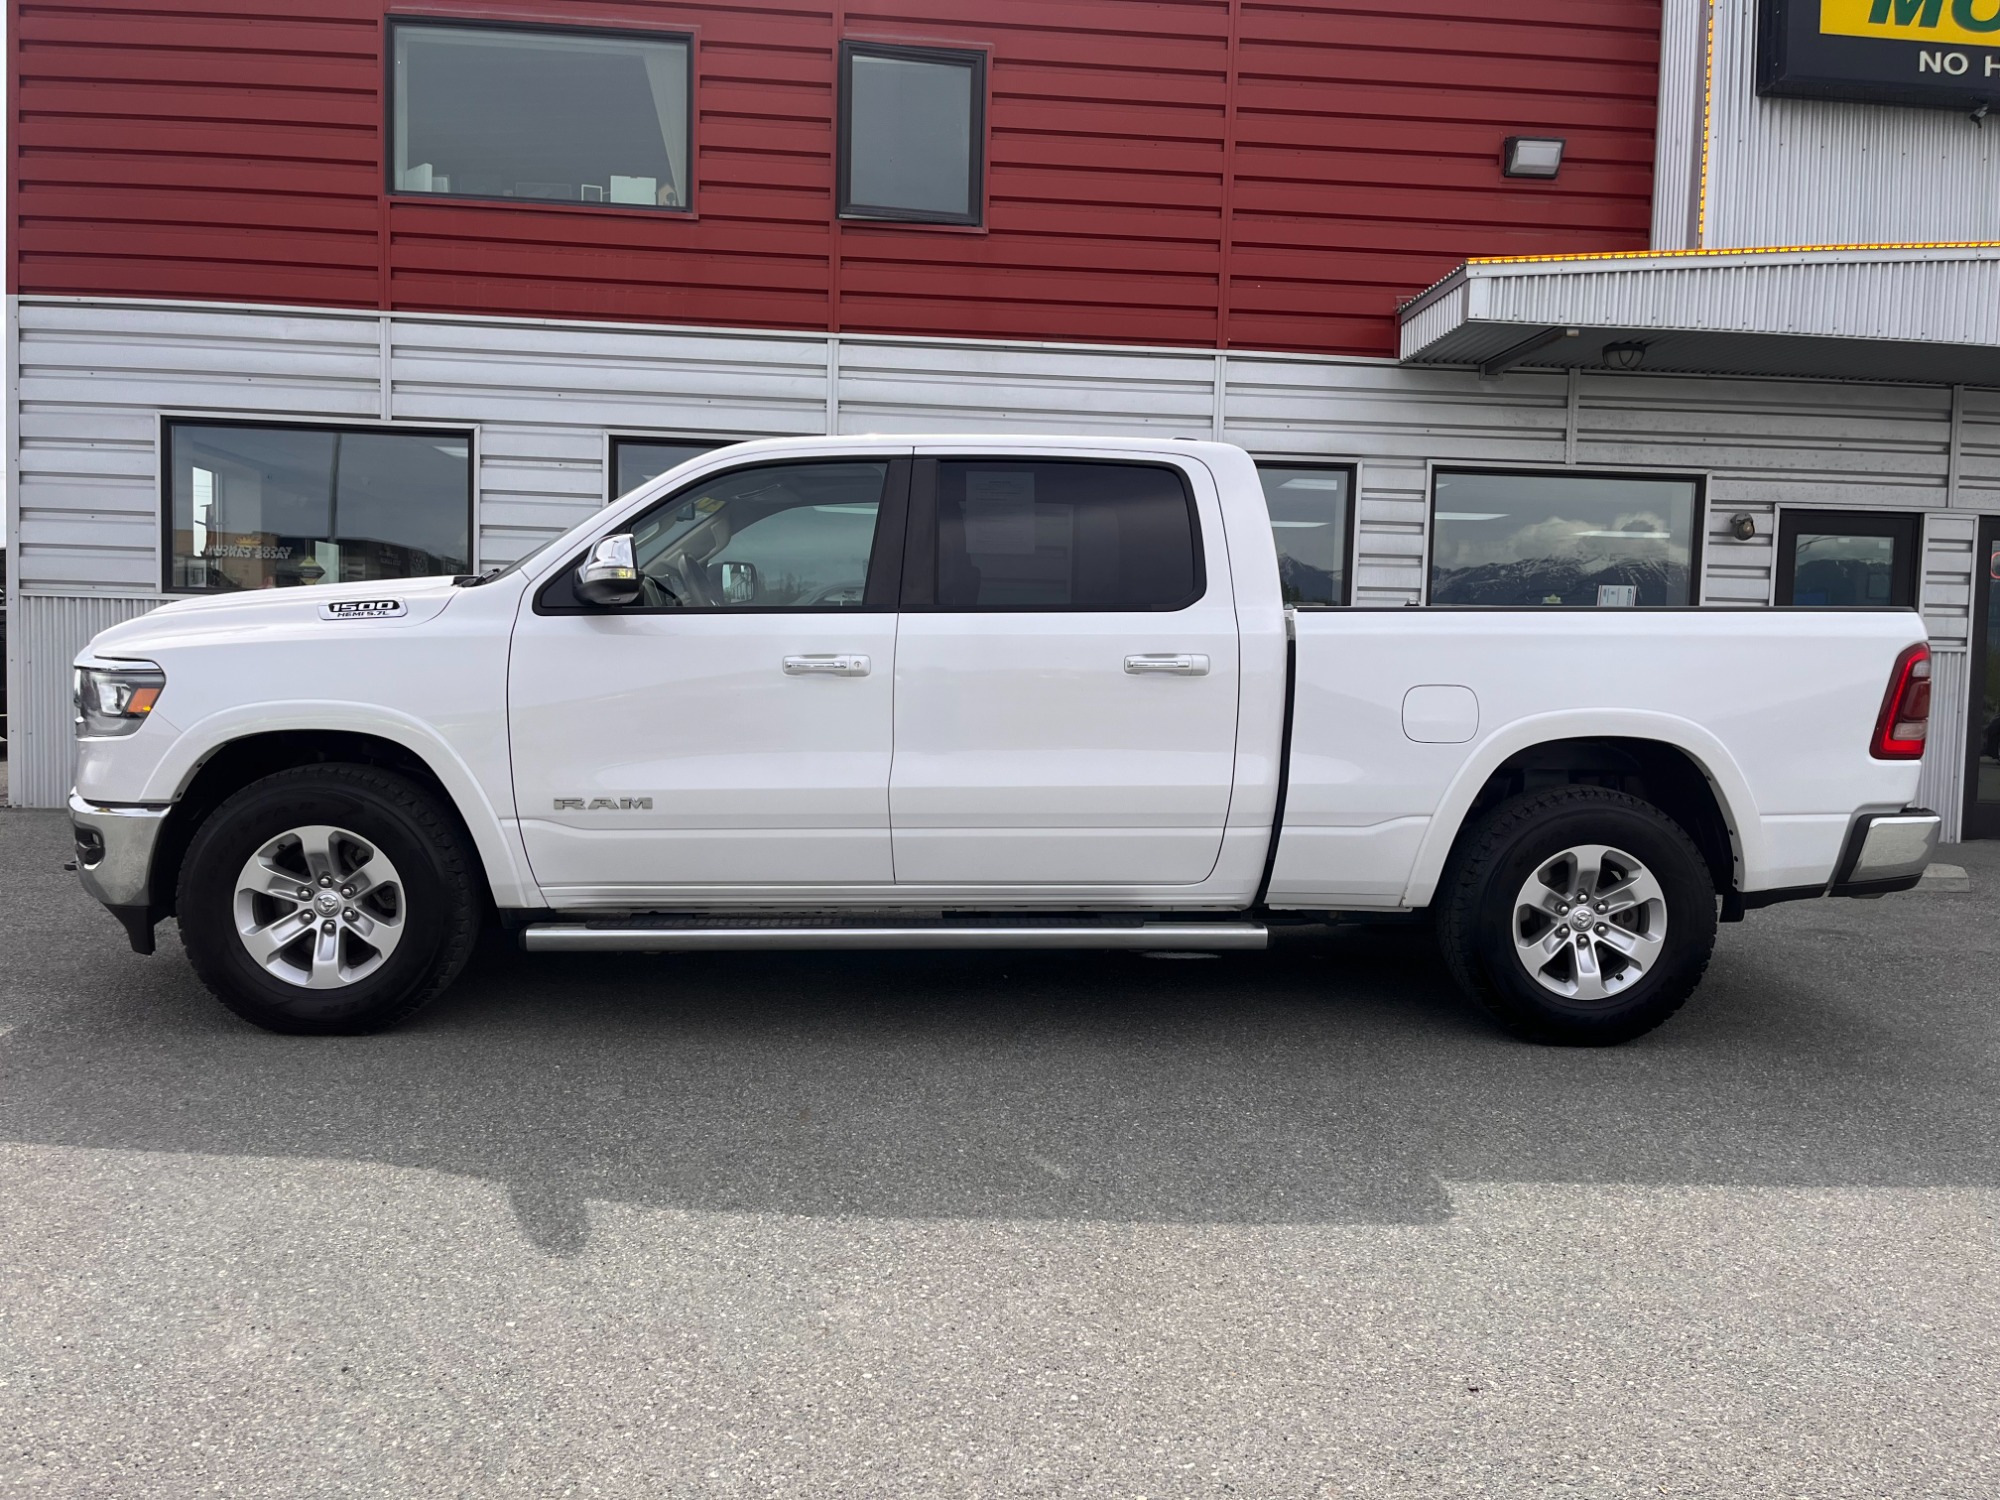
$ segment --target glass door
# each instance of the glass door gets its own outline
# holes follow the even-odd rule
[[[1780,517],[1776,603],[1781,606],[1915,607],[1917,588],[1917,564],[1921,519],[1917,514],[1785,510]]]
[[[1982,521],[1976,555],[1972,671],[1967,801],[1964,831],[1967,838],[2000,838],[2000,518],[1988,517]]]

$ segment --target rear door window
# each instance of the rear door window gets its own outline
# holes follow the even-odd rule
[[[1200,535],[1193,499],[1183,476],[1171,466],[1094,461],[996,458],[936,460],[929,544],[918,542],[934,572],[931,579],[912,578],[919,590],[931,583],[935,597],[910,601],[944,610],[1172,611],[1192,605],[1205,591]]]

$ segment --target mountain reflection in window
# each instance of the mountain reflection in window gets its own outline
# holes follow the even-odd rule
[[[1696,480],[1570,475],[1445,472],[1437,476],[1429,598],[1433,604],[1509,606],[1654,606],[1691,604],[1693,542],[1699,490]]]

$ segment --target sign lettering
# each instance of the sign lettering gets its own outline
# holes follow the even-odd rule
[[[1845,99],[1973,111],[1983,104],[2000,103],[2000,61],[2000,0],[1762,0],[1759,33],[1759,92],[1769,95]]]

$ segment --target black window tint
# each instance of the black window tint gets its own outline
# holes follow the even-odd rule
[[[1436,479],[1429,601],[1436,604],[1518,606],[1651,606],[1692,604],[1696,520],[1700,488],[1695,480],[1537,473],[1443,472]]]
[[[727,445],[718,441],[615,438],[613,442],[613,498],[627,494],[640,485],[693,458]]]
[[[221,592],[460,573],[470,564],[470,441],[466,433],[242,425],[177,421],[167,424],[169,545],[166,586],[170,591]]]
[[[688,149],[690,42],[684,37],[400,24],[395,26],[391,187],[396,192],[679,210],[689,209]]]
[[[1201,591],[1198,533],[1190,496],[1179,473],[1166,467],[1073,461],[1013,460],[948,460],[938,464],[936,602],[941,609],[1167,610],[1190,605]]]
[[[1282,599],[1288,604],[1337,605],[1346,603],[1350,517],[1351,474],[1347,469],[1285,465],[1258,466],[1279,558]]]

